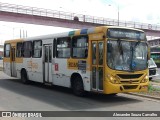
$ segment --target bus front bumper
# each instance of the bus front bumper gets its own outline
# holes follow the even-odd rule
[[[105,83],[104,90],[104,94],[108,94],[119,93],[134,92],[147,92],[148,90],[148,82],[144,83],[136,84],[113,84],[109,82],[106,84]]]

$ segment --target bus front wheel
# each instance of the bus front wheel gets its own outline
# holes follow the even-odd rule
[[[77,77],[75,78],[77,79],[73,80],[73,84],[72,88],[75,95],[78,96],[84,96],[85,94],[83,83],[84,82],[80,79],[82,78]]]
[[[27,76],[27,74],[25,70],[22,70],[21,75],[21,79],[22,83],[27,84],[29,83]]]

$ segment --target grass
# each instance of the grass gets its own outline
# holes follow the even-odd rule
[[[155,92],[153,91],[160,92],[160,88],[154,87],[153,85],[149,84],[148,89],[149,92]]]
[[[146,92],[138,92],[138,94],[147,95],[156,97],[160,97],[160,88],[156,87],[151,84],[149,84],[148,89],[148,91]]]

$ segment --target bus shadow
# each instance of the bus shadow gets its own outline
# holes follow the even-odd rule
[[[32,98],[36,100],[41,101],[45,103],[49,104],[54,107],[55,106],[61,108],[65,110],[82,110],[91,109],[102,108],[108,110],[107,108],[109,107],[113,107],[119,105],[124,105],[136,103],[140,102],[144,102],[141,100],[139,100],[135,98],[132,98],[124,96],[114,95],[116,96],[104,95],[100,94],[88,93],[87,96],[83,97],[78,97],[73,95],[72,90],[68,88],[56,86],[47,86],[40,83],[35,82],[31,82],[31,84],[29,85],[23,85],[19,79],[6,79],[4,80],[0,80],[0,87],[4,89],[6,89],[22,96],[22,95],[27,97]]]

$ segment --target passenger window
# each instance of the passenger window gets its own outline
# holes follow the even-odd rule
[[[54,39],[53,42],[53,58],[55,58],[55,57],[56,53],[55,55],[56,47],[56,39]]]
[[[23,45],[24,50],[23,53],[24,57],[28,58],[32,56],[32,42],[30,41],[26,41],[28,42],[24,42]]]
[[[23,47],[21,42],[17,43],[16,53],[16,57],[22,57],[22,47]]]
[[[4,57],[10,57],[10,44],[5,44],[4,47]]]
[[[36,40],[38,41],[33,41],[33,58],[41,58],[42,54],[42,41],[40,40]]]
[[[72,57],[75,58],[87,58],[88,56],[88,37],[86,36],[75,36],[77,37],[73,37],[72,40]]]
[[[70,37],[67,37],[63,38],[58,38],[57,41],[57,45],[56,49],[57,47],[56,53],[56,57],[61,58],[69,58],[70,56],[70,41],[71,41]]]

